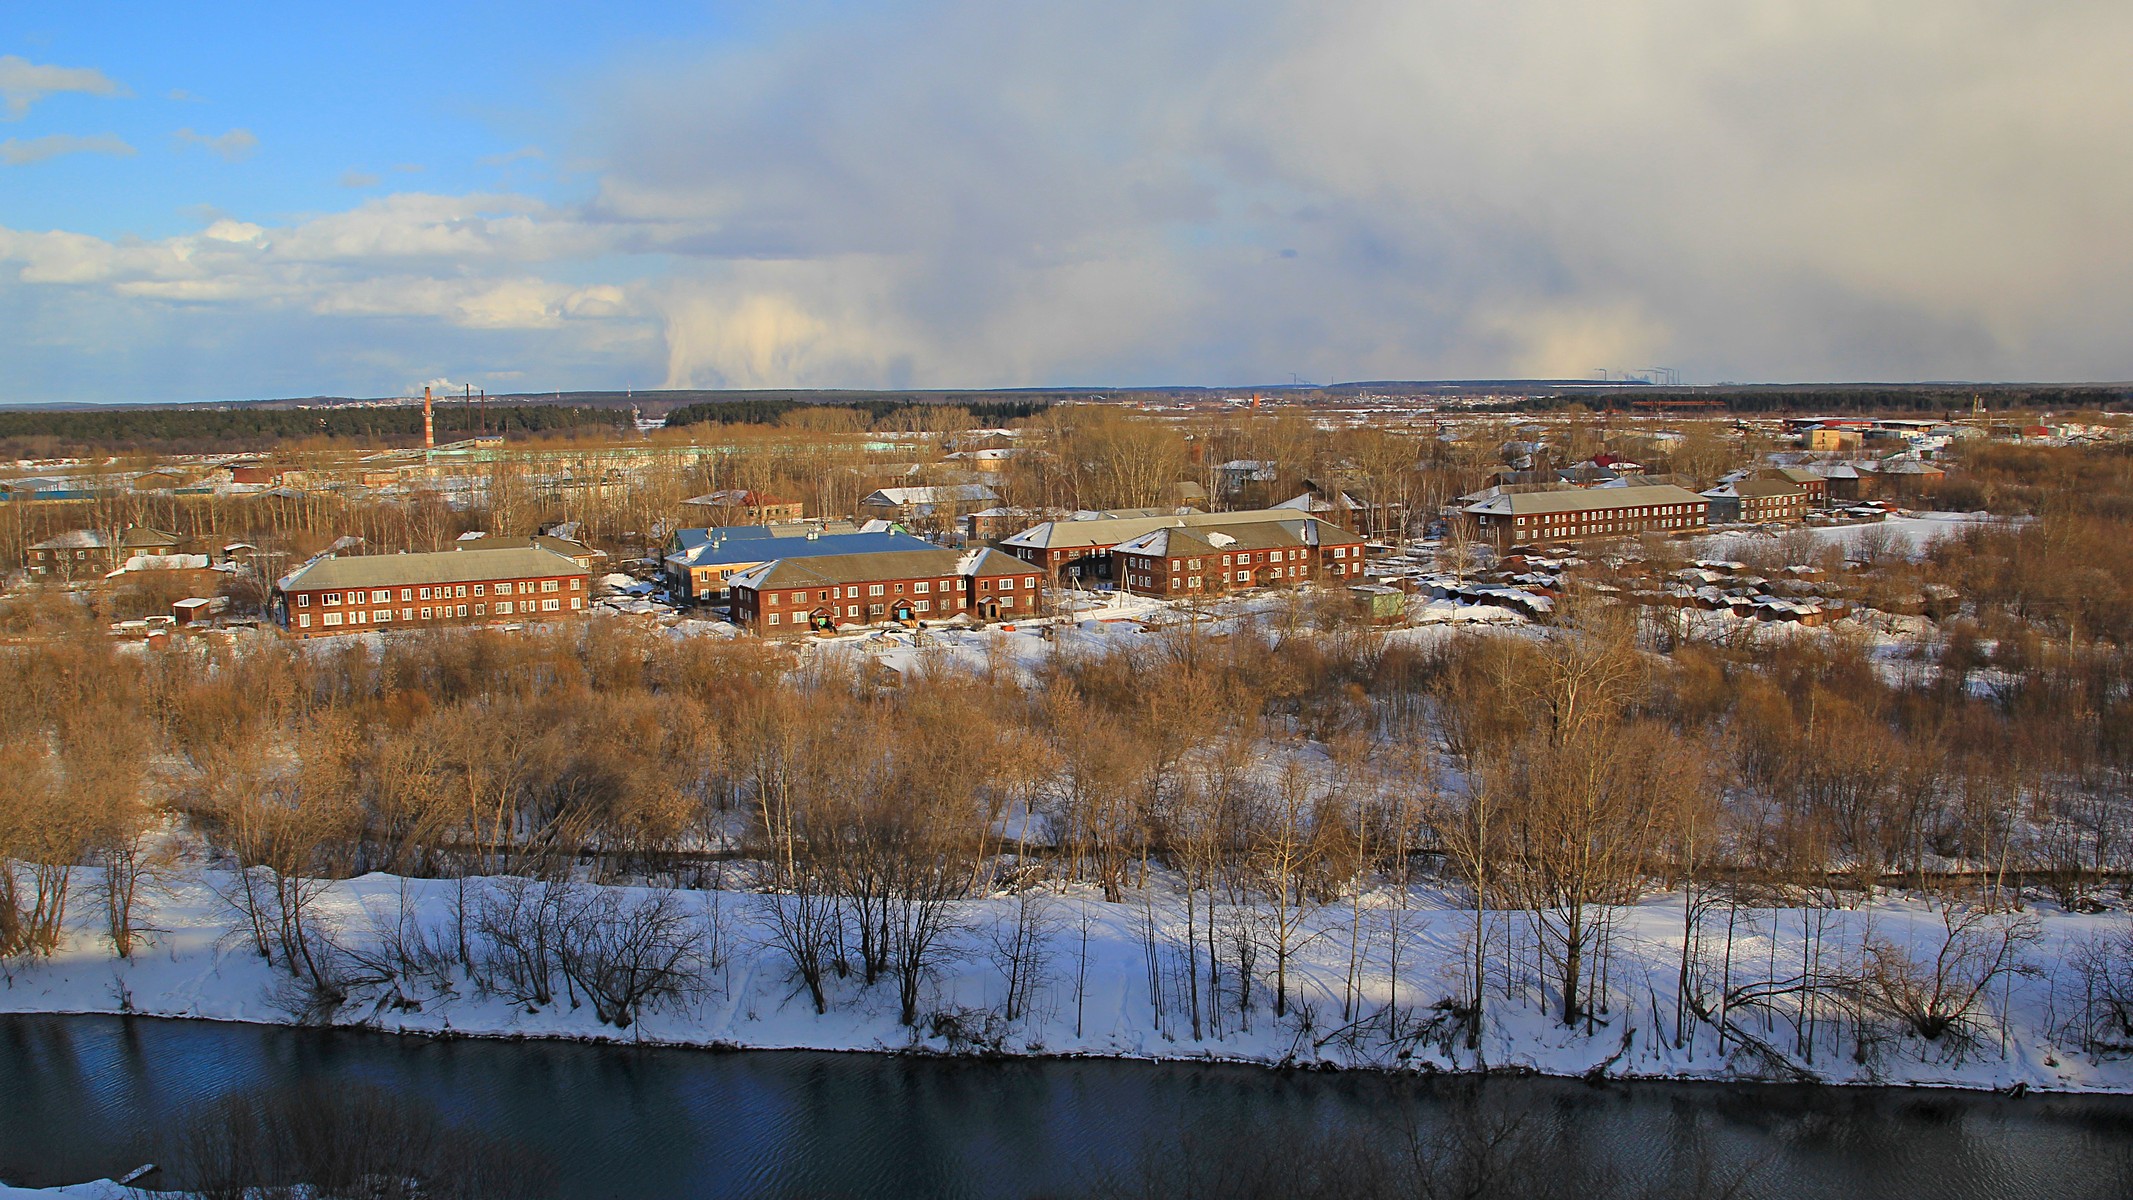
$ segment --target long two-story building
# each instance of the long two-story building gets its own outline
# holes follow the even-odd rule
[[[1581,540],[1655,532],[1680,535],[1707,528],[1709,501],[1696,493],[1668,483],[1642,486],[1581,488],[1501,493],[1465,507],[1464,512],[1472,517],[1479,533],[1501,542]]]
[[[1193,511],[1124,514],[1096,513],[1040,523],[1000,541],[1000,548],[1044,569],[1054,581],[1113,579],[1113,548],[1163,529],[1222,529],[1228,526],[1299,519],[1295,509],[1260,509],[1217,513]]]
[[[1364,539],[1331,523],[1308,516],[1288,519],[1233,523],[1218,527],[1164,527],[1112,547],[1112,577],[1122,588],[1139,594],[1168,597],[1217,594],[1268,586],[1293,585],[1320,579],[1343,584],[1362,581],[1365,546]]]
[[[313,637],[378,630],[541,621],[585,615],[590,603],[590,572],[570,558],[535,544],[503,548],[457,550],[431,553],[319,558],[277,582],[276,621],[293,637]]]
[[[797,633],[887,622],[920,622],[965,616],[981,620],[1009,620],[1040,615],[1042,573],[1023,561],[989,549],[969,551],[932,549],[783,559],[769,562],[736,576],[730,582],[732,622],[765,634]]]

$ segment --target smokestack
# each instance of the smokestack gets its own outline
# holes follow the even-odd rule
[[[426,451],[434,450],[434,428],[432,402],[432,388],[426,384],[424,400],[424,434]]]

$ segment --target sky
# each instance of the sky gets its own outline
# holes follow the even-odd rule
[[[216,4],[11,0],[0,6],[0,403],[169,401],[406,393],[428,383],[503,392],[603,388],[1211,386],[1391,379],[1560,377],[1671,365],[1690,381],[2133,380],[2133,6],[2118,0],[1737,0],[1609,0],[1165,0],[814,2]]]

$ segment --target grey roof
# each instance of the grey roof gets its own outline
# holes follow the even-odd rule
[[[1295,510],[1243,510],[1223,513],[1192,512],[1157,516],[1045,522],[1001,540],[1003,545],[1040,549],[1084,549],[1117,545],[1162,528],[1203,528],[1297,518]]]
[[[777,559],[813,558],[876,553],[912,553],[939,549],[932,543],[899,531],[824,534],[817,537],[744,537],[685,542],[683,551],[667,556],[666,561],[688,568],[757,564]]]
[[[761,591],[933,577],[984,577],[1034,573],[1037,569],[1027,562],[988,548],[973,552],[931,548],[919,551],[835,555],[806,559],[782,559],[762,564],[728,581],[731,586]]]
[[[861,506],[889,507],[913,505],[931,505],[947,503],[999,503],[1000,497],[991,487],[973,484],[961,485],[898,487],[879,489],[861,500]]]
[[[456,550],[430,553],[320,558],[279,581],[284,591],[461,583],[586,574],[586,570],[569,558],[540,547],[524,546],[504,548]]]
[[[44,541],[31,545],[30,550],[102,549],[110,547],[111,543],[106,535],[92,530],[73,530],[64,532]]]
[[[1686,489],[1671,485],[1653,485],[1644,487],[1578,489],[1566,491],[1546,491],[1500,495],[1467,507],[1465,511],[1479,515],[1526,515],[1605,510],[1636,506],[1680,504],[1707,505],[1706,498]]]
[[[1113,552],[1162,557],[1240,550],[1282,549],[1323,545],[1330,530],[1331,541],[1342,543],[1362,541],[1336,526],[1313,518],[1294,517],[1278,521],[1268,520],[1227,525],[1220,528],[1162,528],[1115,546]]]

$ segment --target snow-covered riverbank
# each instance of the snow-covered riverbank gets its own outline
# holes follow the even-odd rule
[[[2125,928],[2125,914],[2075,915],[2033,905],[2022,919],[2035,925],[2019,954],[2033,969],[1997,979],[1976,1002],[1964,1046],[1883,1030],[1865,1043],[1841,1020],[1824,1020],[1810,1054],[1781,1009],[1738,1011],[1734,1026],[1763,1047],[1759,1051],[1692,1019],[1684,1039],[1674,1013],[1683,924],[1679,897],[1659,896],[1614,912],[1604,1013],[1571,1029],[1553,1018],[1554,998],[1534,981],[1493,982],[1478,1051],[1451,1035],[1440,1003],[1461,994],[1474,917],[1445,896],[1418,891],[1398,914],[1384,896],[1358,914],[1344,904],[1316,911],[1296,938],[1287,1016],[1273,1015],[1271,952],[1259,952],[1249,1005],[1240,1007],[1233,973],[1219,1014],[1202,998],[1199,1037],[1191,1030],[1182,900],[1172,898],[1153,910],[1155,957],[1150,965],[1150,911],[1133,898],[1119,905],[1080,895],[1046,897],[1038,924],[1043,943],[1024,1011],[1006,1018],[1007,975],[995,945],[1018,911],[1011,896],[960,903],[947,952],[925,981],[916,1028],[900,1024],[896,980],[828,979],[828,1011],[818,1016],[787,955],[772,941],[763,897],[747,892],[676,892],[718,956],[698,987],[619,1029],[563,993],[538,1009],[483,989],[453,966],[433,976],[359,988],[327,1020],[334,1024],[422,1034],[565,1038],[723,1047],[1102,1056],[1428,1071],[1522,1069],[1550,1074],[1691,1079],[1814,1078],[1825,1082],[2133,1092],[2133,1060],[2092,1057],[2069,1044],[2070,961],[2083,939]],[[214,872],[173,878],[143,917],[157,931],[130,962],[114,958],[86,905],[78,906],[66,944],[47,960],[10,964],[0,988],[0,1012],[119,1013],[285,1024],[304,1019],[304,999],[287,972],[259,957],[217,888]],[[452,924],[454,883],[373,875],[331,886],[314,912],[350,947],[371,944],[403,914],[441,939]],[[1898,896],[1819,916],[1826,955],[1870,942],[1907,948],[1913,960],[1930,963],[1948,940],[1939,908]],[[1789,909],[1736,913],[1731,976],[1734,985],[1795,975],[1810,913]],[[1490,937],[1515,941],[1533,936],[1524,915],[1498,914]]]

